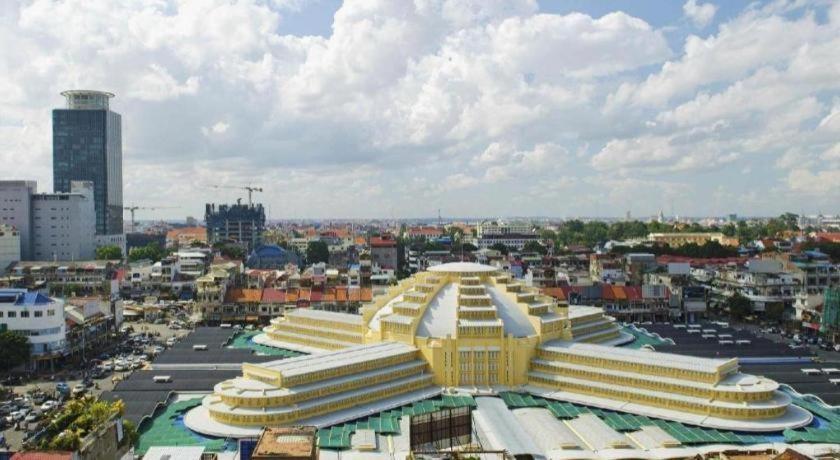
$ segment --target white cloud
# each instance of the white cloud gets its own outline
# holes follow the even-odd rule
[[[28,0],[5,6],[0,21],[0,161],[10,166],[5,176],[39,179],[42,189],[50,189],[50,108],[63,105],[58,92],[70,88],[96,88],[115,92],[112,107],[123,115],[126,199],[137,201],[182,197],[184,205],[172,214],[200,214],[202,202],[234,199],[236,194],[183,185],[198,183],[260,183],[268,190],[261,197],[277,216],[335,216],[430,215],[438,206],[455,215],[591,213],[620,214],[634,202],[656,200],[664,193],[697,209],[713,212],[691,198],[716,191],[722,181],[738,196],[750,196],[749,185],[718,176],[748,169],[764,189],[780,188],[788,193],[758,206],[767,213],[806,192],[789,180],[792,168],[814,175],[820,160],[835,170],[840,98],[836,49],[840,48],[840,10],[837,6],[786,2],[747,7],[705,36],[692,35],[687,20],[677,32],[688,37],[675,55],[663,30],[625,12],[546,14],[534,0],[481,0],[345,1],[335,13],[328,37],[283,35],[283,25],[296,19],[295,12],[326,5],[308,0],[134,0],[129,2]],[[712,4],[687,2],[686,16],[712,22]],[[808,195],[814,206],[840,201],[836,188],[825,188],[825,197]],[[298,203],[288,203],[286,190],[298,190]],[[570,195],[560,201],[551,191]]]
[[[834,22],[819,24],[813,14],[804,14],[800,17],[791,19],[785,16],[750,11],[730,22],[721,24],[716,34],[704,39],[695,35],[687,36],[681,59],[665,62],[657,73],[650,74],[640,83],[628,82],[623,84],[609,98],[608,109],[618,110],[626,106],[645,106],[662,107],[671,100],[691,93],[699,88],[716,83],[745,77],[762,66],[788,62],[804,47],[837,37],[838,24]]]
[[[715,15],[717,10],[717,6],[711,3],[697,3],[697,0],[687,0],[685,4],[683,4],[683,11],[686,17],[692,21],[694,25],[700,28],[704,28],[711,22]]]
[[[226,133],[230,127],[228,123],[220,121],[209,127],[202,127],[202,132],[205,136],[216,135],[221,135]]]
[[[808,194],[832,194],[840,191],[840,169],[821,170],[814,172],[804,169],[795,169],[789,172],[787,179],[787,183],[791,190]]]
[[[194,76],[187,78],[183,84],[179,83],[165,68],[155,64],[150,64],[148,70],[140,75],[137,79],[132,81],[128,87],[127,94],[129,97],[133,97],[139,100],[150,101],[163,101],[172,98],[176,98],[182,95],[192,95],[197,93],[199,89],[199,78]]]

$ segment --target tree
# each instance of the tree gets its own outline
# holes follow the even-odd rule
[[[231,259],[244,259],[245,255],[245,250],[240,246],[236,244],[228,243],[229,244],[224,244],[218,247],[222,256]]]
[[[748,315],[752,312],[752,302],[741,294],[736,292],[733,296],[729,297],[726,302],[726,306],[729,311],[731,317],[737,319],[741,319]]]
[[[488,248],[499,251],[501,254],[506,255],[509,253],[509,249],[505,244],[501,243],[495,243]]]
[[[118,246],[114,245],[105,245],[97,248],[95,254],[97,260],[118,260],[122,259],[122,254],[121,250]]]
[[[478,250],[478,247],[470,243],[465,243],[461,246],[461,250],[464,252],[473,252]]]
[[[165,256],[165,252],[158,243],[153,241],[148,243],[147,246],[131,248],[128,255],[128,259],[132,262],[139,260],[149,260],[156,262],[160,260]]]
[[[310,241],[307,246],[306,253],[306,258],[307,264],[312,264],[321,262],[328,263],[329,259],[329,248],[325,241]]]
[[[4,350],[0,355],[0,371],[7,372],[16,367],[28,361],[31,353],[31,347],[27,337],[15,331],[5,331],[0,333],[0,350]]]
[[[534,252],[543,255],[547,254],[547,248],[543,246],[543,245],[536,241],[529,241],[525,243],[523,248],[523,252]]]

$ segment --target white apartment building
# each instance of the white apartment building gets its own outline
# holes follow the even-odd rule
[[[10,225],[0,224],[0,274],[3,274],[10,265],[21,260],[21,249],[20,234],[15,227]]]
[[[484,221],[477,225],[476,230],[476,237],[481,238],[487,236],[502,235],[515,234],[519,235],[532,234],[533,226],[527,222],[514,222],[492,221]]]
[[[51,360],[62,355],[66,348],[66,333],[64,303],[60,300],[51,298],[37,292],[28,292],[24,289],[0,289],[0,330],[6,330],[15,331],[27,336],[32,346],[32,355],[33,363]]]
[[[32,259],[45,261],[56,260],[62,261],[91,260],[95,258],[95,228],[96,220],[94,206],[93,183],[89,181],[71,181],[71,193],[32,194]]]
[[[484,249],[489,248],[497,244],[502,244],[510,248],[517,250],[522,250],[528,241],[539,241],[538,235],[534,232],[531,224],[526,222],[513,222],[509,223],[498,221],[496,222],[483,222],[477,225],[476,232],[475,245],[480,249]]]
[[[95,217],[93,193],[93,183],[88,181],[72,181],[70,193],[36,193],[38,187],[34,181],[0,181],[0,224],[11,225],[18,231],[20,242],[20,260],[59,261],[89,260],[94,258],[97,241],[95,235]]]
[[[193,278],[197,278],[204,275],[207,270],[209,262],[209,254],[204,252],[196,251],[180,251],[176,253],[176,265],[175,270],[179,273]]]
[[[0,224],[10,225],[18,230],[20,237],[20,256],[22,260],[31,260],[32,240],[31,242],[32,228],[31,198],[36,192],[37,185],[35,181],[9,180],[11,181],[0,181]]]

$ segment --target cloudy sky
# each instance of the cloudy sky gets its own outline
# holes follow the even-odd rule
[[[3,0],[0,7],[0,179],[38,179],[42,192],[51,190],[51,109],[63,105],[59,91],[75,88],[108,90],[117,94],[111,107],[123,115],[125,203],[179,207],[143,217],[202,216],[205,201],[224,202],[247,196],[234,189],[212,189],[213,184],[262,185],[271,217],[397,217],[443,215],[498,216],[652,215],[661,210],[682,215],[775,215],[785,211],[840,213],[840,1],[655,1],[479,0]]]

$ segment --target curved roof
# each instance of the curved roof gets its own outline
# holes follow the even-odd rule
[[[253,251],[260,256],[280,256],[284,255],[287,251],[279,246],[270,244],[261,245]]]
[[[486,273],[498,271],[497,267],[481,264],[469,262],[453,262],[433,266],[428,268],[428,271],[432,272],[455,273],[472,273],[479,272]]]

